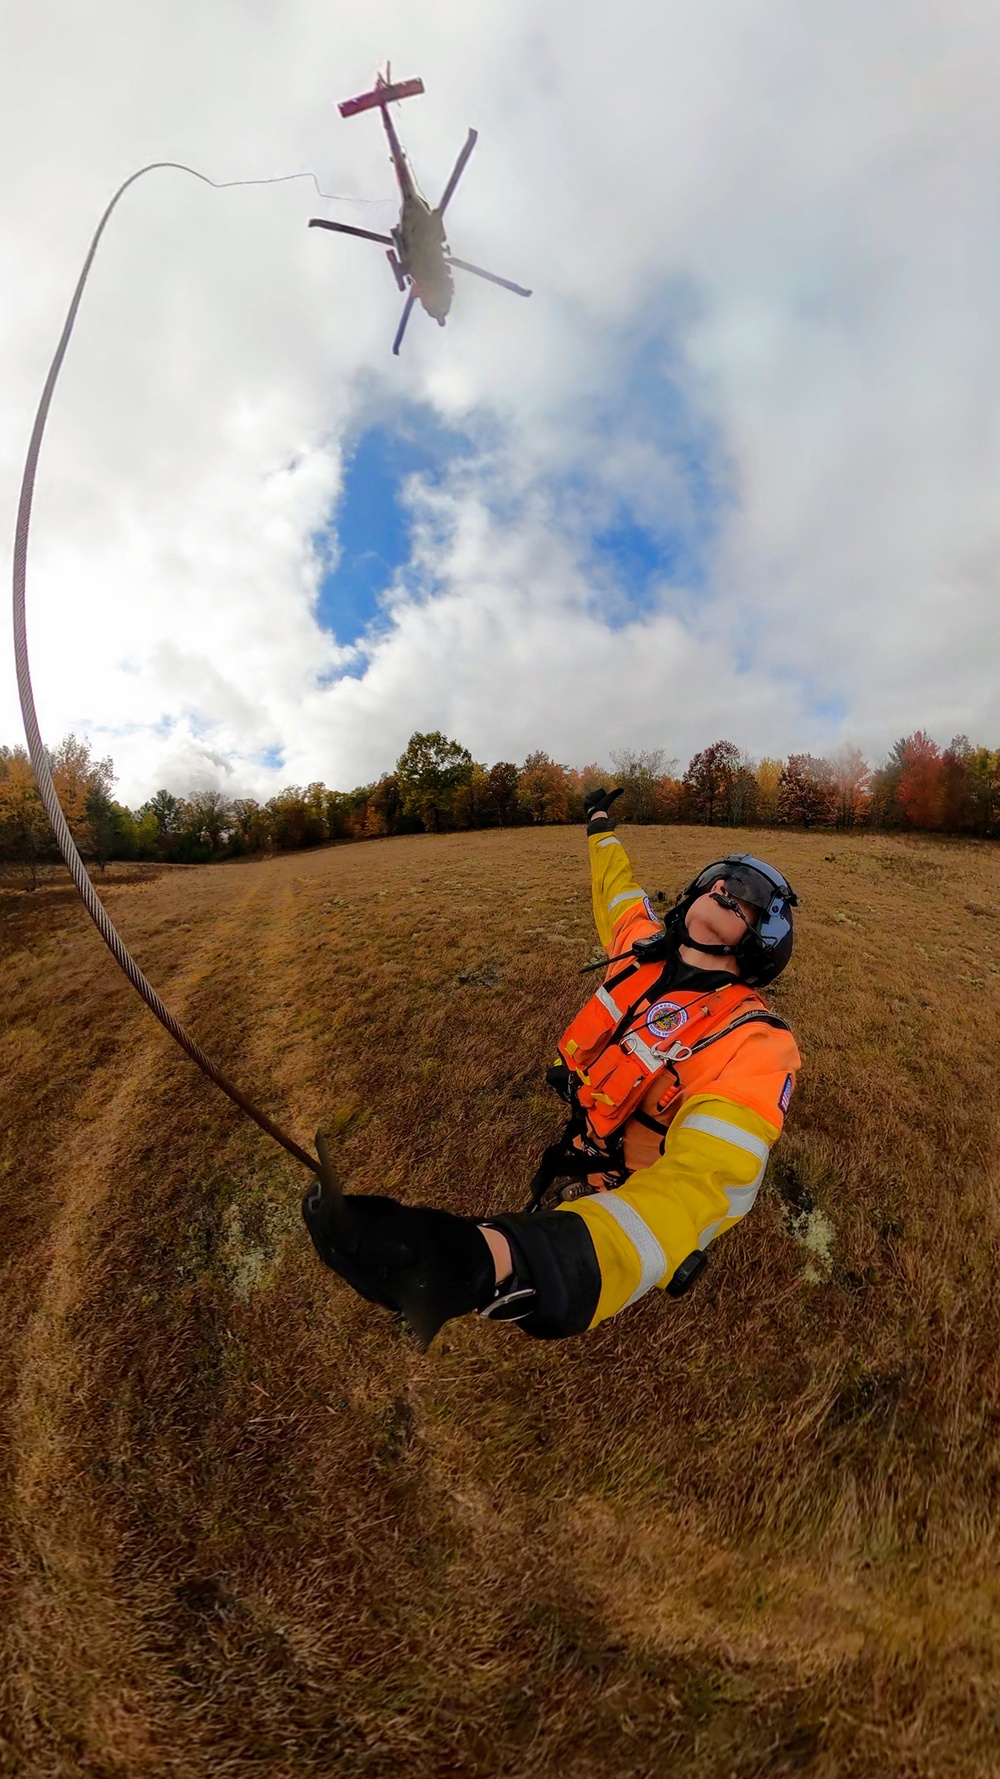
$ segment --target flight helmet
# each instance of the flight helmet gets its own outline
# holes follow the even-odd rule
[[[751,855],[730,855],[705,867],[682,892],[666,920],[677,941],[712,956],[733,956],[738,964],[739,979],[751,987],[763,986],[775,979],[790,961],[793,945],[792,910],[798,899],[784,875],[774,867]],[[689,938],[686,928],[687,915],[694,902],[721,878],[729,895],[716,895],[722,906],[735,907],[732,898],[750,904],[760,911],[754,927],[749,927],[735,945],[704,945]]]

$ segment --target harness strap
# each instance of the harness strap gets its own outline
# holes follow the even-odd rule
[[[588,1143],[583,1119],[579,1107],[575,1108],[561,1136],[544,1150],[530,1186],[531,1198],[528,1209],[537,1210],[547,1192],[557,1179],[584,1180],[594,1174],[605,1176],[621,1175],[620,1184],[627,1178],[620,1138],[614,1139],[612,1146],[603,1152]],[[573,1142],[576,1135],[584,1139],[585,1148],[577,1148]]]
[[[603,984],[607,993],[619,986],[638,970],[640,966],[639,961],[635,959],[609,980]]]
[[[616,1043],[628,1030],[634,1015],[645,1003],[649,1003],[658,994],[668,972],[665,966],[655,980],[637,999],[626,1008],[602,1049],[602,1053]],[[633,971],[625,971],[605,986],[606,992],[626,978]]]
[[[739,1016],[728,1025],[716,1032],[708,1034],[691,1046],[675,1044],[666,1055],[667,1062],[685,1061],[720,1039],[729,1035],[743,1026],[753,1022],[766,1024],[774,1028],[790,1031],[789,1023],[780,1016],[764,1010],[751,1010]]]
[[[632,1113],[628,1122],[633,1120],[660,1136],[664,1136],[669,1128],[669,1126],[647,1114],[641,1108]]]

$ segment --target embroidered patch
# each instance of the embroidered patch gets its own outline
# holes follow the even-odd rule
[[[782,1114],[786,1113],[792,1096],[793,1086],[793,1076],[789,1073],[786,1077],[778,1102],[779,1108]]]
[[[655,1004],[648,1012],[646,1022],[647,1028],[654,1037],[665,1038],[684,1024],[688,1018],[688,1013],[686,1008],[670,1000],[664,1000]]]

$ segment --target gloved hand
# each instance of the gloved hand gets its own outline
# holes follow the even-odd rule
[[[585,794],[584,799],[584,809],[589,821],[598,812],[607,813],[615,800],[624,794],[624,788],[620,787],[609,791],[602,786]]]
[[[495,1293],[495,1271],[492,1253],[476,1221],[429,1207],[410,1207],[384,1196],[348,1195],[333,1198],[318,1180],[304,1196],[302,1215],[318,1256],[360,1295],[403,1316],[426,1348],[444,1321],[482,1307]]]

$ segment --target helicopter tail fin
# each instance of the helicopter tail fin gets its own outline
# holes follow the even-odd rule
[[[417,78],[391,84],[381,79],[373,90],[340,103],[338,107],[341,117],[348,118],[375,107],[385,108],[390,104],[407,97],[423,94],[425,90],[422,79]]]

